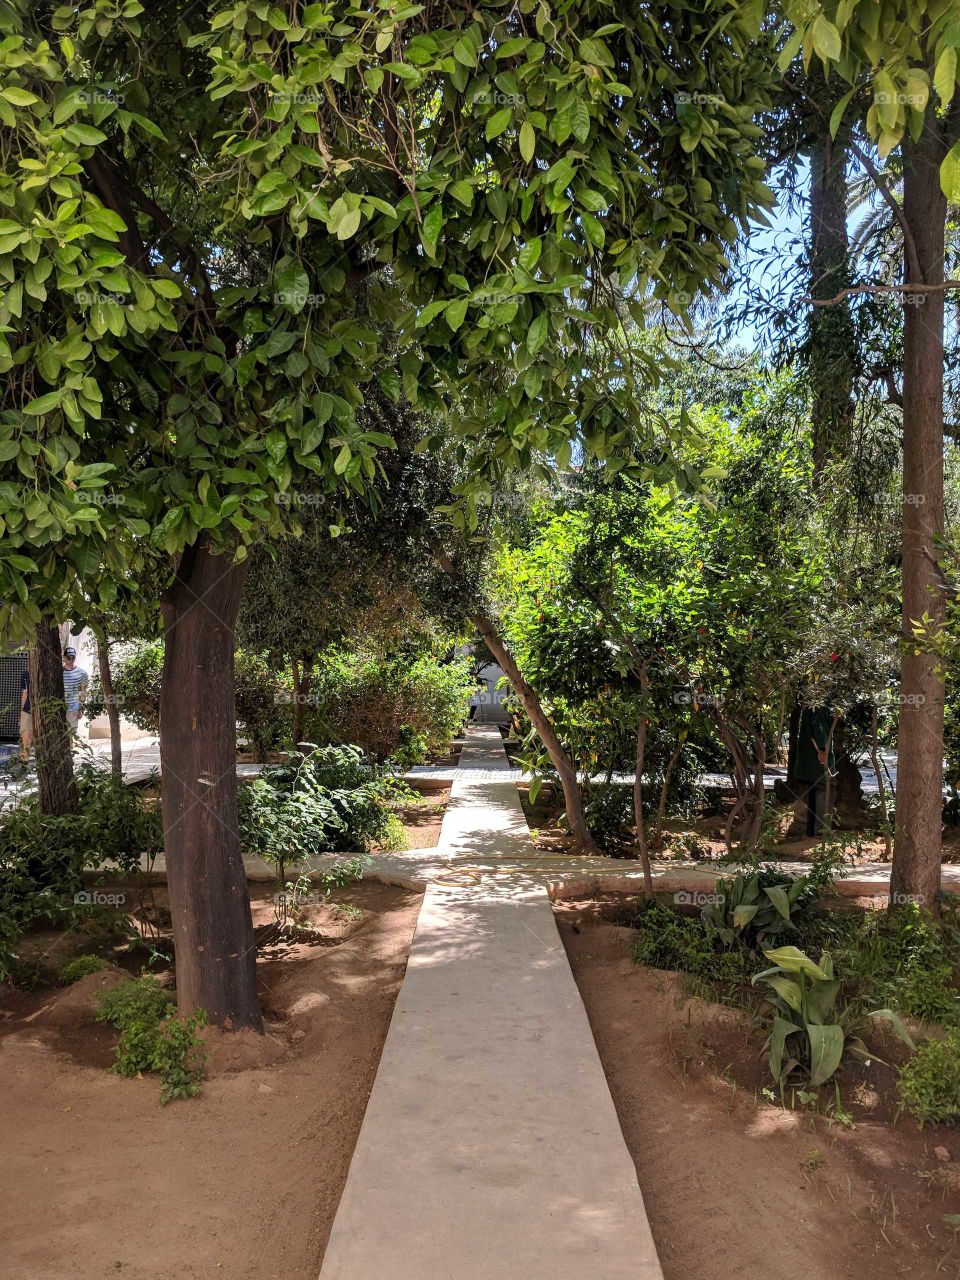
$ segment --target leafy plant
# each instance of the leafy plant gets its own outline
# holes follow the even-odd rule
[[[200,1010],[181,1020],[174,1015],[175,1001],[171,993],[161,986],[156,978],[125,979],[99,996],[97,1020],[111,1024],[121,1035],[115,1050],[115,1070],[123,1076],[135,1076],[148,1070],[159,1073],[162,1081],[161,1103],[198,1094],[203,1075],[205,1056],[197,1034],[206,1021],[205,1012]]]
[[[771,989],[770,1000],[776,1010],[765,1047],[769,1052],[769,1065],[774,1078],[783,1085],[795,1072],[804,1075],[810,1088],[817,1088],[834,1075],[847,1051],[868,1061],[873,1056],[855,1032],[864,1019],[854,1004],[836,1007],[841,984],[835,975],[830,954],[824,952],[818,965],[793,945],[765,951],[773,967],[754,976],[753,983],[762,982]],[[897,1015],[889,1009],[879,1009],[866,1016],[888,1021],[903,1041],[912,1047],[912,1040]]]
[[[620,846],[631,809],[631,798],[629,789],[615,784],[595,786],[583,810],[592,836],[603,853],[616,852]]]
[[[752,874],[740,872],[731,878],[718,879],[712,901],[704,906],[701,915],[708,938],[717,938],[728,947],[739,941],[757,951],[786,931],[796,929],[795,916],[810,899],[811,889],[807,877],[790,878],[770,868],[760,868]]]
[[[720,949],[708,937],[701,920],[684,915],[669,905],[649,898],[638,903],[634,924],[636,935],[633,947],[634,962],[653,968],[683,972],[709,985],[711,989],[725,997],[732,988],[738,988],[749,979],[751,967],[749,954],[740,948]]]
[[[920,1046],[899,1072],[898,1086],[901,1107],[915,1117],[921,1125],[927,1122],[953,1124],[960,1115],[960,1027],[950,1030],[942,1040],[931,1040]]]
[[[104,969],[104,962],[101,957],[91,954],[84,954],[67,961],[60,969],[60,980],[65,984],[71,984],[86,976]]]

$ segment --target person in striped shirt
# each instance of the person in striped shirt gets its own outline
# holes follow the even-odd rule
[[[64,651],[63,672],[64,697],[69,731],[73,736],[77,732],[80,709],[89,681],[88,672],[76,666],[76,648],[66,647]]]

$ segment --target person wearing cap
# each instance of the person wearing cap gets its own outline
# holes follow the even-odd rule
[[[89,677],[86,671],[76,666],[76,648],[69,646],[64,649],[63,674],[64,697],[66,708],[66,716],[70,734],[75,735],[77,731],[81,704],[89,682]]]

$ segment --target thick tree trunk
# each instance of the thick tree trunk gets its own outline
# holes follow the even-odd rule
[[[933,653],[913,651],[913,623],[926,615],[934,630],[943,624],[944,608],[938,564],[939,542],[944,529],[943,426],[944,295],[941,288],[921,294],[905,294],[903,400],[903,633],[905,648],[901,665],[902,703],[899,720],[895,842],[891,883],[891,908],[913,899],[929,910],[936,910],[940,886],[944,688]],[[939,170],[945,147],[934,115],[930,109],[919,142],[904,138],[904,214],[916,251],[906,253],[905,283],[943,284],[944,276],[944,231],[947,205],[940,187]]]
[[[249,899],[238,834],[234,662],[234,625],[247,567],[212,553],[204,539],[184,553],[175,582],[163,599],[165,647],[160,710],[160,740],[165,853],[175,949],[178,1007],[183,1014],[204,1008],[211,1023],[230,1029],[263,1029],[256,988],[255,947]]]
[[[818,484],[829,459],[843,456],[850,434],[854,404],[852,396],[856,347],[852,316],[847,298],[832,306],[811,308],[805,363],[811,389],[811,428],[813,444],[814,484]],[[847,160],[846,131],[842,126],[835,139],[830,136],[828,106],[824,113],[813,116],[814,137],[810,150],[810,233],[809,240],[810,296],[817,299],[834,298],[849,282],[849,243],[847,227]],[[817,95],[819,103],[830,103],[830,91],[819,68],[811,68],[811,76],[821,84]]]
[[[73,767],[72,746],[67,723],[63,683],[63,665],[59,631],[56,626],[41,622],[36,628],[36,644],[30,655],[30,698],[33,723],[39,794],[41,809],[46,816],[62,816],[75,812],[77,807],[77,793]]]
[[[103,699],[109,724],[111,751],[111,772],[116,777],[122,777],[122,757],[120,727],[120,718],[113,686],[109,657],[109,646],[105,635],[97,634],[97,645],[98,667]]]
[[[558,774],[563,791],[568,825],[578,851],[591,854],[600,853],[591,836],[584,814],[581,794],[574,764],[561,742],[535,691],[523,677],[511,652],[497,632],[491,619],[482,614],[473,614],[471,620],[489,649],[509,679],[520,702],[542,741]]]

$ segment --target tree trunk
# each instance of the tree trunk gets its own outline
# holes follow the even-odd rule
[[[299,660],[293,658],[291,668],[294,690],[294,705],[292,731],[294,748],[303,740],[304,708],[307,702],[312,679],[313,660],[305,660],[301,666]]]
[[[212,553],[205,538],[184,552],[174,584],[162,599],[165,643],[160,712],[160,742],[165,855],[175,949],[178,1008],[183,1014],[204,1008],[211,1023],[230,1029],[249,1028],[263,1032],[256,985],[256,956],[249,898],[238,834],[234,662],[234,627],[247,567]]]
[[[899,727],[895,842],[891,883],[891,908],[913,899],[929,910],[936,910],[940,883],[942,800],[944,686],[937,672],[937,659],[925,644],[923,653],[914,651],[913,623],[927,614],[929,628],[936,630],[943,624],[944,604],[937,558],[944,525],[943,422],[944,296],[942,288],[921,294],[905,294],[903,398],[903,634],[905,646],[901,664],[901,706]],[[904,135],[904,213],[916,254],[907,245],[905,283],[943,284],[944,276],[944,236],[946,201],[940,187],[939,168],[945,150],[939,126],[931,107],[918,143]]]
[[[563,791],[567,820],[577,851],[590,854],[600,853],[591,836],[584,814],[581,793],[574,764],[561,742],[536,693],[523,677],[512,654],[496,631],[493,622],[484,614],[473,614],[470,619],[509,679],[523,708],[544,744],[560,780]]]
[[[635,775],[633,794],[635,822],[637,834],[637,847],[642,869],[644,894],[650,898],[653,893],[653,885],[643,809],[643,777],[645,766],[645,750],[649,719],[646,713],[646,708],[642,708],[638,720],[636,742]],[[649,682],[646,673],[641,671],[641,695],[644,699]]]
[[[64,816],[76,811],[78,803],[72,756],[72,745],[67,723],[63,683],[63,663],[58,627],[42,622],[36,626],[36,644],[30,655],[30,698],[34,735],[40,805],[44,816]]]
[[[663,837],[663,827],[665,819],[670,785],[674,771],[684,751],[689,730],[685,729],[681,733],[677,744],[670,756],[665,770],[657,807],[654,834],[651,842],[653,849],[658,850],[662,847]]]
[[[98,666],[102,693],[109,724],[111,751],[111,771],[114,777],[122,777],[122,758],[120,728],[120,718],[113,686],[109,657],[109,646],[105,634],[97,633],[97,646]]]
[[[829,130],[830,108],[837,94],[824,81],[823,72],[814,65],[809,75],[818,85],[815,97],[825,110],[814,113],[811,123],[814,135],[810,150],[810,230],[809,241],[810,297],[817,299],[831,299],[849,284],[849,241],[847,227],[847,161],[846,130],[842,125],[834,139]],[[814,482],[818,486],[829,459],[842,456],[849,441],[854,404],[852,396],[856,355],[856,343],[849,301],[845,298],[832,306],[811,308],[804,361],[811,388],[811,424]]]
[[[877,782],[880,811],[884,832],[885,851],[887,860],[892,858],[892,843],[889,828],[889,814],[886,793],[886,788],[882,773],[879,756],[878,735],[878,710],[876,705],[872,706],[871,723],[870,756]]]

